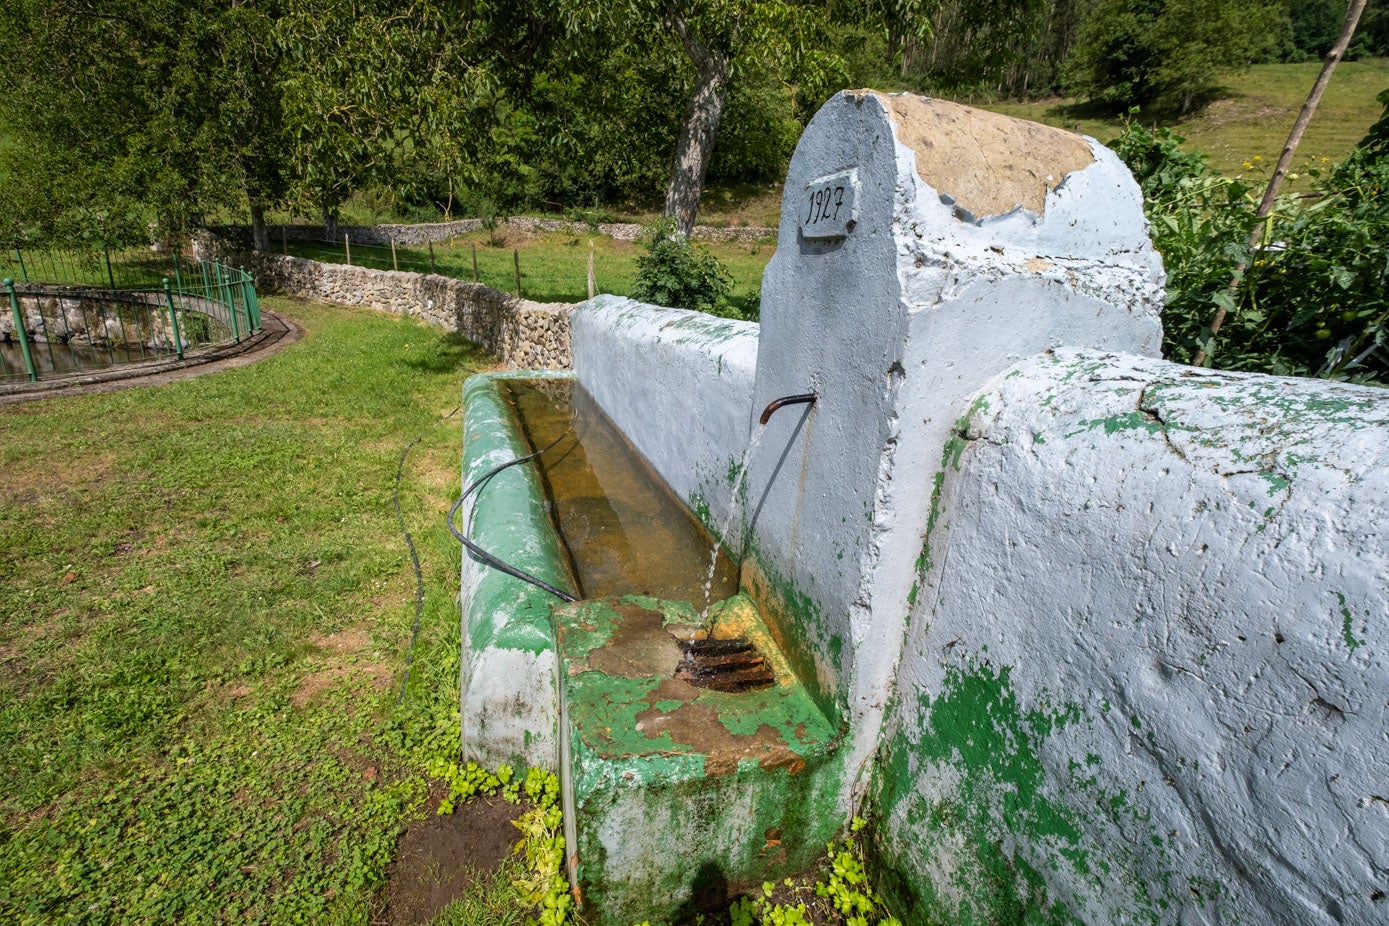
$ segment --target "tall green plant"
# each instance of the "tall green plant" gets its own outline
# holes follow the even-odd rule
[[[730,277],[712,254],[698,252],[684,235],[678,234],[673,219],[663,218],[656,223],[649,236],[647,253],[637,257],[637,275],[631,290],[631,297],[660,305],[693,310],[730,318],[742,318],[741,312],[727,301],[732,286]]]

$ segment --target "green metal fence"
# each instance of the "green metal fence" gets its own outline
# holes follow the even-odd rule
[[[175,253],[159,255],[136,251],[136,261],[108,252],[13,251],[0,264],[5,305],[0,307],[0,382],[26,378],[31,381],[153,359],[184,357],[190,352],[241,341],[262,327],[259,306],[251,277],[243,268],[233,268],[216,261],[187,261]]]

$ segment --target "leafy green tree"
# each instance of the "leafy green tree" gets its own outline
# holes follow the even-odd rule
[[[562,4],[570,32],[597,31],[614,43],[647,42],[655,32],[675,39],[694,73],[683,118],[679,125],[665,198],[665,214],[675,220],[677,232],[688,236],[695,223],[700,195],[707,175],[732,82],[745,70],[762,68],[797,77],[800,81],[817,88],[828,85],[842,70],[838,59],[828,52],[824,29],[827,22],[824,8],[778,0],[701,0],[681,4],[659,0],[629,0],[616,4],[582,0]]]
[[[1097,102],[1121,106],[1137,105],[1184,113],[1189,112],[1217,87],[1220,77],[1268,55],[1277,39],[1285,12],[1276,0],[1098,0],[1082,29],[1067,68],[1067,83],[1071,92]]]
[[[0,170],[20,183],[8,183],[4,196],[10,235],[147,242],[152,221],[162,239],[180,239],[209,212],[251,206],[255,218],[282,193],[285,181],[280,113],[275,98],[275,77],[281,61],[267,36],[278,7],[274,2],[248,5],[200,0],[130,0],[100,5],[76,4],[62,0],[12,0],[0,8],[0,30],[7,38],[7,62],[0,70],[0,121],[15,132],[14,142],[0,153],[7,163]]]

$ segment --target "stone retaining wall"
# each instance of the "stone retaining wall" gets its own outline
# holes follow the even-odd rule
[[[567,369],[573,365],[570,344],[570,305],[561,303],[542,304],[519,298],[477,283],[462,281],[437,275],[377,270],[277,255],[255,254],[245,257],[258,286],[342,305],[364,306],[379,311],[419,318],[431,325],[451,330],[495,353],[507,367],[515,369]]]

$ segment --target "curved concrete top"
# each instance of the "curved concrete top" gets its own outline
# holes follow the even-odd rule
[[[946,101],[907,94],[888,95],[874,91],[856,91],[876,95],[887,110],[900,143],[915,152],[917,174],[934,189],[953,198],[956,205],[979,218],[1006,213],[1019,206],[1039,215],[1045,212],[1047,193],[1055,189],[1067,175],[1096,162],[1086,138],[1071,132]]]

